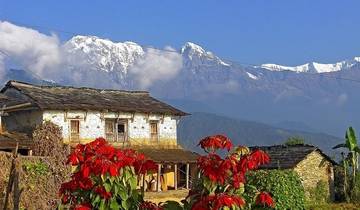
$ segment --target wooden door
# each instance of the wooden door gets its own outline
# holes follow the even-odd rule
[[[115,121],[112,119],[105,119],[105,137],[107,141],[114,141],[116,140],[115,131]]]
[[[156,121],[151,121],[150,124],[150,135],[151,141],[156,142],[158,141],[158,122]]]
[[[70,123],[70,141],[72,142],[79,143],[80,141],[80,124],[79,120],[71,120]]]
[[[127,120],[119,120],[117,124],[117,137],[118,141],[123,142],[127,141],[128,133],[128,131],[127,133],[128,127]]]

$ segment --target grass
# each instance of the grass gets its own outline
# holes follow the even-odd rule
[[[358,204],[340,203],[330,203],[328,204],[314,205],[310,205],[305,208],[308,210],[342,210],[358,210],[360,209],[360,205]]]

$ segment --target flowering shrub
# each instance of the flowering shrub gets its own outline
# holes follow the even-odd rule
[[[79,144],[69,156],[68,163],[75,167],[75,170],[71,177],[70,181],[62,184],[60,190],[62,201],[60,208],[68,208],[76,210],[83,210],[98,209],[102,210],[113,209],[165,210],[166,209],[179,210],[183,209],[200,210],[210,210],[250,208],[254,206],[261,207],[270,208],[274,207],[274,202],[269,193],[255,191],[255,196],[250,199],[243,196],[245,189],[246,180],[245,176],[248,171],[254,170],[263,164],[269,163],[270,159],[268,155],[260,150],[251,151],[246,147],[238,147],[233,150],[233,146],[231,140],[225,136],[221,135],[217,135],[207,137],[201,140],[199,144],[208,155],[200,156],[197,163],[199,169],[200,177],[197,184],[195,185],[181,205],[174,201],[168,201],[159,206],[154,203],[143,200],[143,195],[139,194],[137,188],[137,175],[146,173],[157,168],[153,161],[146,159],[144,155],[139,154],[132,150],[122,150],[116,149],[111,146],[103,139],[99,138],[92,142],[85,145]],[[226,149],[229,153],[223,158],[216,152],[221,149]]]
[[[249,186],[255,186],[259,190],[271,192],[272,198],[276,200],[275,208],[280,210],[285,209],[305,209],[305,196],[304,189],[299,176],[297,173],[291,170],[274,170],[260,170],[248,172],[246,176],[247,182],[245,193],[243,197],[254,197],[257,192],[252,190]],[[266,202],[265,196],[259,197],[258,195],[259,200],[255,201],[259,204]]]
[[[245,176],[248,171],[255,170],[261,165],[269,163],[270,159],[266,153],[260,150],[251,151],[246,147],[238,147],[232,150],[233,146],[231,140],[225,136],[221,135],[216,135],[207,137],[201,140],[199,144],[201,147],[207,154],[199,158],[197,164],[199,169],[200,177],[197,184],[193,188],[184,202],[184,208],[187,209],[197,210],[222,209],[238,209],[255,206],[271,208],[274,207],[274,202],[269,193],[265,192],[257,192],[254,198],[250,199],[246,199],[243,197],[246,181]],[[228,150],[228,154],[223,158],[216,152],[221,149]]]
[[[124,150],[116,149],[110,145],[102,138],[97,138],[96,140],[84,145],[80,144],[76,146],[75,150],[69,155],[67,163],[75,167],[71,180],[61,185],[60,192],[62,203],[59,209],[68,208],[78,210],[98,209],[102,210],[109,209],[136,209],[140,206],[146,207],[147,203],[143,203],[143,196],[137,191],[138,175],[146,173],[151,170],[156,170],[156,166],[154,162],[146,159],[144,155],[131,150]]]

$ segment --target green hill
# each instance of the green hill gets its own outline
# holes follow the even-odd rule
[[[231,138],[235,145],[244,145],[248,146],[265,145],[281,144],[288,138],[292,136],[297,136],[305,138],[305,143],[312,144],[320,148],[332,157],[336,153],[330,148],[343,140],[337,137],[322,133],[309,132],[280,128],[265,124],[252,121],[240,120],[208,113],[193,113],[192,115],[187,116],[180,120],[178,132],[178,138],[181,145],[186,148],[196,151],[200,151],[200,147],[195,146],[202,137],[214,134],[224,134]]]

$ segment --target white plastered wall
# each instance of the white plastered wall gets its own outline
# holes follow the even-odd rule
[[[159,140],[164,141],[171,140],[176,143],[176,139],[177,135],[176,130],[177,122],[177,118],[171,116],[157,115],[151,115],[138,113],[134,114],[130,113],[120,113],[108,112],[104,113],[97,111],[58,111],[44,111],[43,116],[43,120],[49,120],[62,128],[63,136],[65,141],[69,141],[69,127],[71,119],[76,119],[80,121],[80,138],[83,141],[89,141],[98,137],[105,137],[105,119],[109,118],[114,119],[127,119],[128,123],[128,130],[129,140],[150,139],[150,121],[154,120],[158,121]]]

